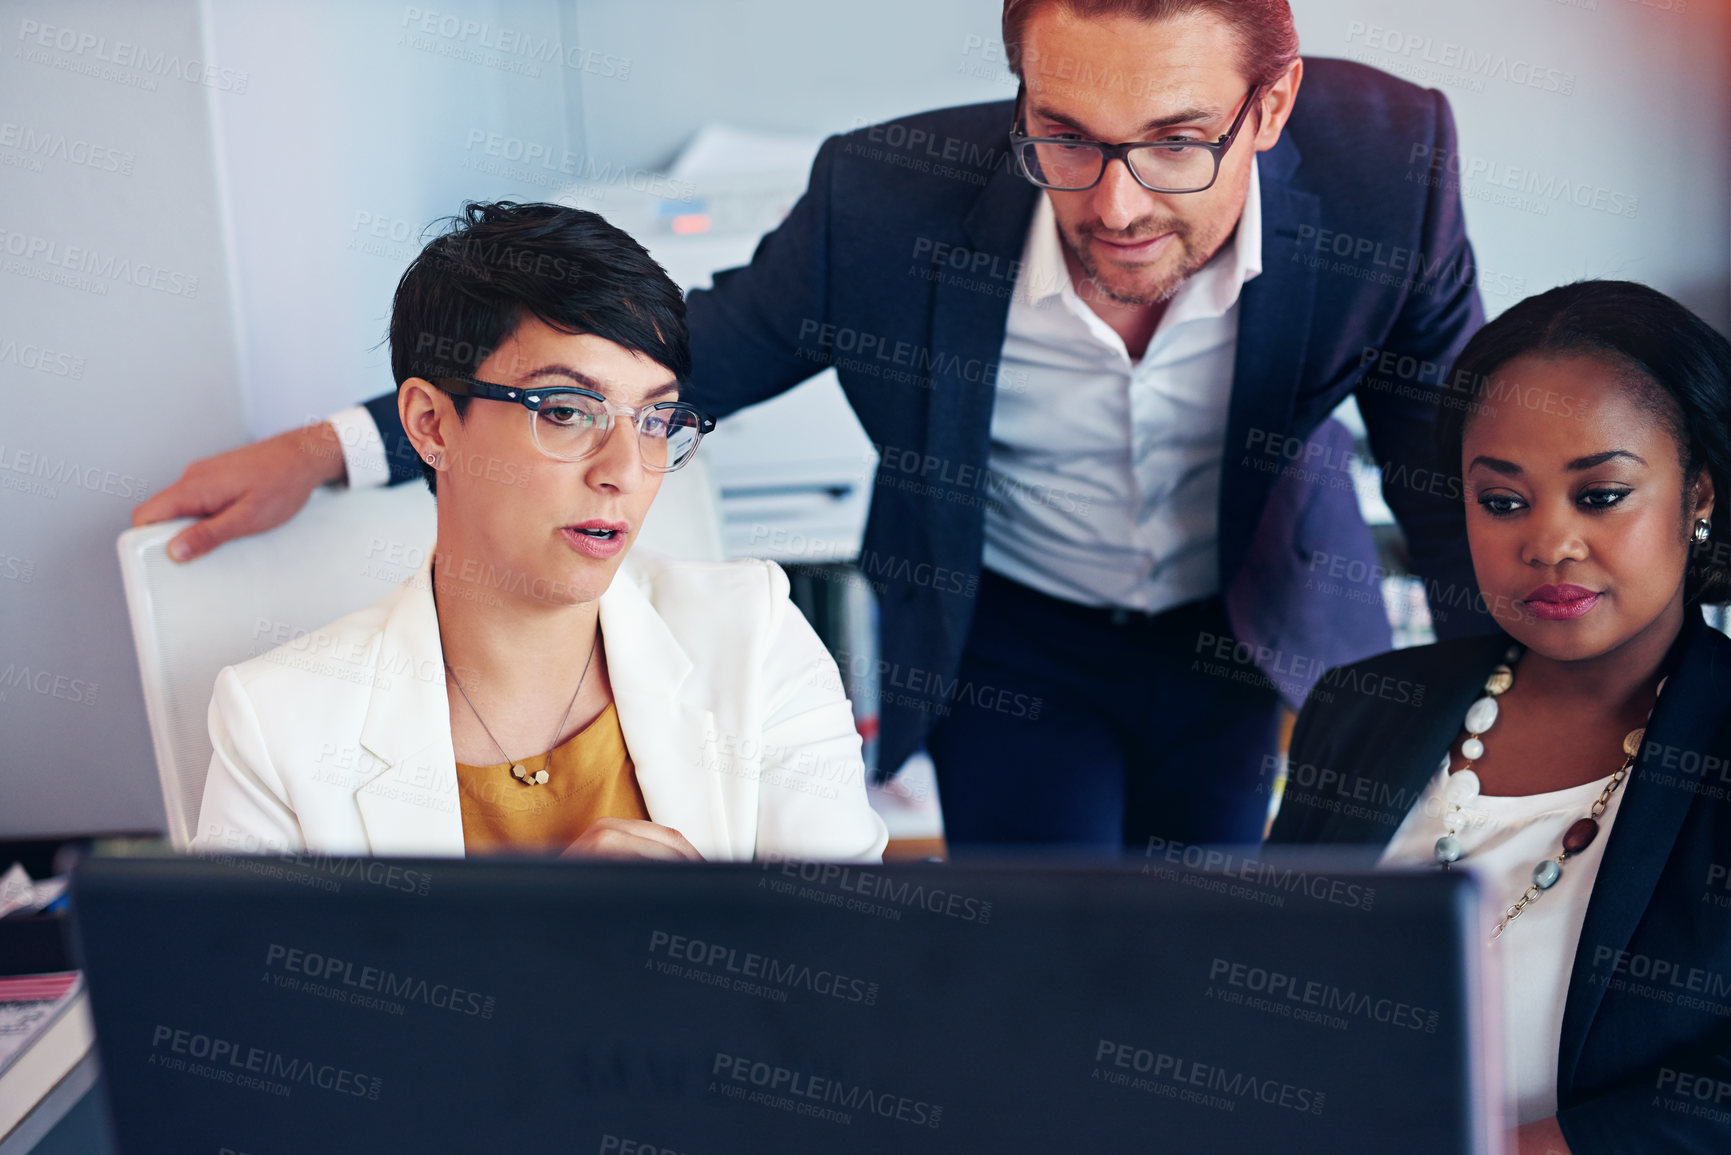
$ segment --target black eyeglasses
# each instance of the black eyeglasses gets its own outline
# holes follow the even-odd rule
[[[1022,107],[1025,93],[1018,93],[1016,122],[1009,135],[1021,175],[1039,187],[1059,191],[1085,191],[1098,185],[1110,160],[1122,160],[1139,185],[1156,193],[1188,193],[1205,191],[1215,183],[1222,158],[1230,148],[1264,85],[1253,86],[1227,132],[1215,141],[1179,140],[1111,144],[1068,137],[1029,137],[1023,131]]]
[[[529,412],[532,441],[545,456],[568,463],[592,456],[605,442],[617,416],[629,418],[636,429],[642,463],[650,472],[671,473],[690,461],[704,435],[714,430],[716,419],[684,402],[662,402],[636,407],[615,404],[594,391],[570,385],[526,389],[489,383],[466,377],[431,378],[433,384],[449,394],[522,404]]]

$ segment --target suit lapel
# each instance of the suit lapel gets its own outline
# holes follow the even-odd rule
[[[1317,280],[1316,267],[1301,258],[1300,229],[1314,230],[1320,217],[1320,200],[1315,194],[1297,190],[1289,179],[1298,162],[1298,150],[1287,133],[1275,147],[1258,157],[1262,215],[1263,272],[1244,286],[1240,299],[1238,332],[1219,501],[1219,551],[1221,587],[1228,588],[1248,554],[1272,481],[1272,474],[1241,466],[1249,448],[1286,434],[1308,346]]]
[[[973,279],[935,265],[940,274],[935,281],[929,340],[933,365],[927,410],[926,451],[942,463],[941,477],[960,478],[984,474],[989,453],[991,421],[998,373],[983,374],[978,367],[1000,364],[1014,279],[992,281],[990,292]],[[1019,175],[1008,160],[996,167],[960,224],[965,244],[973,253],[992,257],[1000,268],[1019,268],[1037,196],[1045,195]],[[967,543],[976,556],[984,525],[977,501],[933,501],[928,526],[935,537]],[[945,614],[943,627],[965,633],[969,622]],[[961,636],[950,638],[951,647],[960,648]],[[957,489],[969,488],[966,482],[956,481]]]
[[[1731,680],[1723,663],[1715,663],[1716,639],[1694,609],[1683,625],[1688,638],[1651,718],[1642,751],[1625,786],[1586,911],[1567,994],[1561,1028],[1557,1085],[1559,1101],[1566,1101],[1574,1080],[1587,1034],[1604,997],[1609,972],[1594,959],[1617,958],[1626,950],[1649,904],[1695,795],[1690,789],[1656,782],[1653,777],[1661,772],[1653,753],[1667,749],[1704,752],[1714,749]]]
[[[732,831],[728,820],[720,773],[709,768],[718,763],[717,744],[721,739],[714,714],[685,698],[693,663],[640,587],[630,567],[621,569],[600,601],[600,618],[617,715],[644,799],[654,822],[677,829],[709,860],[751,856],[745,830]]]
[[[931,344],[934,366],[927,428],[928,444],[937,452],[961,452],[966,460],[984,461],[989,442],[989,428],[997,378],[966,369],[970,365],[998,365],[1002,349],[1014,279],[995,281],[988,292],[973,278],[947,274],[936,279],[931,322]],[[1027,230],[1040,191],[1006,164],[996,168],[960,224],[966,245],[976,254],[992,256],[1001,268],[1017,268],[1022,257]]]
[[[1014,280],[1007,277],[991,286],[998,291],[985,291],[973,277],[947,276],[937,278],[933,311],[933,354],[956,353],[964,364],[970,356],[995,365],[1001,353]],[[1041,191],[1018,174],[1008,159],[996,168],[960,223],[965,242],[976,256],[989,255],[999,261],[998,268],[1020,268],[1029,225]],[[935,398],[953,401],[958,392],[977,403],[984,400],[982,426],[989,423],[992,384],[967,389],[936,389]],[[945,379],[960,384],[966,383],[958,372],[945,375]]]
[[[360,743],[384,764],[385,768],[361,787],[355,798],[373,855],[464,856],[464,844],[438,620],[430,583],[430,565],[435,551],[429,550],[427,563],[399,589],[385,622]]]

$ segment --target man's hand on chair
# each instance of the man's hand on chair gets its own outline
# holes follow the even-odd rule
[[[201,556],[229,540],[270,530],[288,520],[305,505],[314,487],[346,478],[346,470],[335,428],[323,421],[191,463],[177,482],[134,508],[131,523],[137,526],[188,516],[202,519],[177,534],[168,547],[169,557],[182,562]]]

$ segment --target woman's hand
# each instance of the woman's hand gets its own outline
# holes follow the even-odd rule
[[[703,857],[679,831],[650,821],[605,817],[596,820],[560,854],[561,858],[640,859],[671,861],[703,861]]]

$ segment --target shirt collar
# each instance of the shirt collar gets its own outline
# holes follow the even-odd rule
[[[1253,162],[1244,206],[1232,241],[1181,287],[1170,313],[1181,313],[1183,318],[1224,315],[1236,302],[1243,285],[1263,272],[1259,165]],[[1016,289],[1016,299],[1033,305],[1068,292],[1073,294],[1050,196],[1042,192],[1037,201],[1024,249],[1024,257]]]

